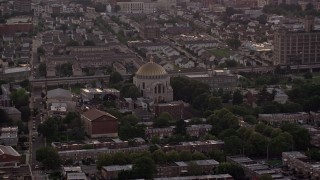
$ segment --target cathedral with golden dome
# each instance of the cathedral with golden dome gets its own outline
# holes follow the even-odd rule
[[[135,74],[133,78],[133,82],[140,91],[141,95],[145,98],[147,98],[153,100],[155,104],[156,103],[165,102],[169,102],[173,101],[173,90],[170,84],[170,78],[168,74],[164,68],[160,65],[154,62],[153,63],[153,58],[151,57],[149,62],[141,66]]]

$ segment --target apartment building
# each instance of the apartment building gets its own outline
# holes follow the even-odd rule
[[[279,125],[285,123],[296,123],[303,124],[309,121],[311,117],[310,116],[308,113],[302,112],[298,112],[300,113],[286,113],[268,114],[259,114],[259,116],[258,120],[261,121],[268,123],[266,124],[275,125]]]
[[[162,147],[159,147],[165,152],[173,150],[178,151],[190,151],[192,152],[196,151],[203,152],[205,153],[210,152],[216,149],[222,149],[224,145],[224,142],[219,140],[209,140],[207,141],[200,141],[186,142],[182,142],[177,144],[171,145],[166,145]]]
[[[259,163],[247,157],[243,156],[227,156],[227,161],[237,166],[241,167],[244,171],[246,176],[250,178],[251,179],[259,179],[259,177],[265,174],[270,174],[272,177],[272,179],[282,179],[285,177],[276,169],[272,169],[268,166],[264,164]]]
[[[283,152],[282,154],[282,158],[283,164],[303,175],[305,179],[319,179],[320,177],[320,162],[309,159],[306,155],[300,152],[294,151],[292,152]]]
[[[304,31],[289,31],[288,29],[282,28],[276,31],[274,35],[274,65],[290,65],[311,64],[320,63],[320,31],[314,30],[314,17],[307,16],[304,21]]]
[[[156,4],[157,3],[153,2],[147,0],[135,1],[126,0],[128,1],[120,1],[116,3],[120,6],[120,12],[125,13],[131,14],[142,13],[148,14],[155,13],[156,11]]]
[[[10,146],[17,146],[18,140],[18,127],[2,127],[0,130],[0,141],[3,145]]]

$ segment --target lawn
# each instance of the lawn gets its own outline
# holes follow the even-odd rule
[[[219,58],[228,57],[231,55],[231,51],[228,49],[217,49],[213,48],[215,49],[209,49],[208,51],[212,53],[215,57]]]

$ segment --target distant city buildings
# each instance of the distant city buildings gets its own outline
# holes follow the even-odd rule
[[[314,30],[314,17],[307,16],[304,21],[304,31],[289,31],[286,29],[280,29],[275,32],[274,37],[274,64],[276,65],[280,64],[281,65],[286,65],[284,64],[290,65],[311,64],[320,63],[320,54],[319,45],[320,31]]]

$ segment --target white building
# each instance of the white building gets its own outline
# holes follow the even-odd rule
[[[173,100],[173,90],[170,84],[170,77],[169,77],[167,72],[166,71],[162,66],[155,63],[151,57],[151,61],[141,66],[136,73],[135,77],[133,79],[133,83],[137,86],[141,93],[141,96],[152,100],[156,103],[161,102],[169,102]]]

